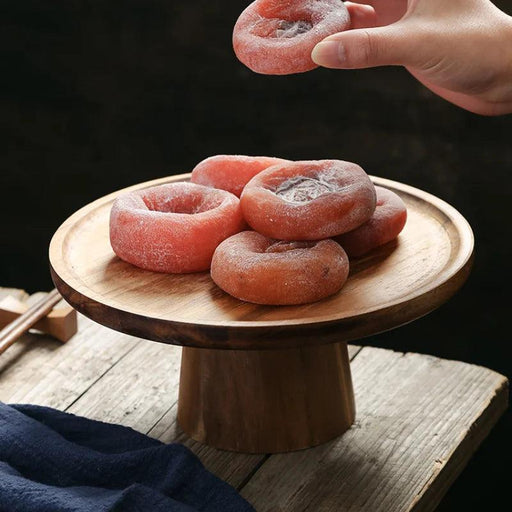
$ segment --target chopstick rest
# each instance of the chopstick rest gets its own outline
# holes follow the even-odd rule
[[[62,342],[68,341],[77,331],[77,317],[76,312],[72,307],[67,305],[54,309],[55,305],[63,299],[55,288],[31,306],[19,301],[13,297],[9,296],[0,301],[0,345],[0,355],[24,333],[31,329],[35,329],[51,336]]]

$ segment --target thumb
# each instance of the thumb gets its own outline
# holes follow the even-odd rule
[[[413,66],[417,56],[414,43],[417,38],[412,34],[408,35],[403,24],[398,22],[387,26],[381,27],[350,30],[329,36],[314,47],[311,57],[316,64],[330,68],[349,69],[364,68],[387,65],[402,65]]]

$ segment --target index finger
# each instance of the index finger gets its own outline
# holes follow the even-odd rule
[[[360,6],[369,6],[373,8],[376,14],[376,18],[374,26],[381,26],[390,24],[397,21],[403,17],[407,10],[408,4],[408,0],[364,0],[360,2],[344,2],[350,13],[352,9],[356,9]],[[356,10],[354,15],[360,14],[361,10]]]

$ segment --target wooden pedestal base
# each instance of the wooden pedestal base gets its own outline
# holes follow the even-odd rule
[[[350,427],[355,417],[354,397],[346,342],[332,344],[293,349],[257,351],[200,349],[188,347],[183,347],[178,410],[178,421],[182,429],[193,439],[221,449],[247,453],[271,453],[291,451],[318,445],[340,435]]]

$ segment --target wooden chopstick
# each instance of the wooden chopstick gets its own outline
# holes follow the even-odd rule
[[[26,332],[36,323],[50,312],[53,308],[62,298],[57,289],[54,289],[38,301],[24,313],[0,331],[0,355],[18,340],[17,339]]]

